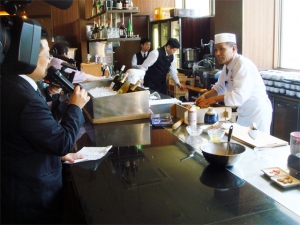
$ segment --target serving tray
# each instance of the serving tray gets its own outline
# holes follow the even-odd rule
[[[296,186],[300,184],[300,181],[295,178],[280,168],[278,167],[271,167],[269,168],[261,169],[264,173],[266,175],[271,178],[272,181],[284,188],[286,188]]]

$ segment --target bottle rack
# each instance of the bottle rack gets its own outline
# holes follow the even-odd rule
[[[100,20],[105,17],[110,19],[110,21],[116,20],[117,19],[119,14],[122,14],[123,16],[123,22],[124,20],[124,14],[130,14],[130,19],[132,23],[132,15],[140,12],[139,10],[135,9],[128,9],[118,10],[120,9],[105,10],[102,6],[102,12],[88,18],[87,20],[89,21],[94,20],[98,18],[100,18]],[[129,38],[104,38],[106,39],[100,38],[92,39],[88,40],[88,42],[107,41],[113,42],[120,41],[137,41],[141,40],[140,37],[131,37]],[[116,23],[115,24],[116,26]]]

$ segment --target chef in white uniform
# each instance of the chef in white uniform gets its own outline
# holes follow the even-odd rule
[[[237,124],[250,127],[254,121],[257,125],[258,130],[269,134],[272,117],[272,106],[266,92],[266,88],[256,66],[248,59],[237,53],[236,37],[235,34],[227,33],[222,33],[215,35],[215,42],[214,49],[216,58],[220,64],[224,64],[222,71],[217,82],[210,91],[203,94],[196,100],[196,104],[200,106],[207,106],[219,102],[224,102],[226,106],[236,106],[238,115]]]

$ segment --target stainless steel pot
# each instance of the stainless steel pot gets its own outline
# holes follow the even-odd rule
[[[227,142],[218,142],[216,143],[210,142],[208,143],[202,144],[200,148],[202,152],[205,159],[211,164],[215,166],[226,167],[230,167],[237,163],[242,158],[243,154],[246,150],[246,148],[242,145],[237,143]],[[229,145],[229,149],[228,154],[226,154],[228,143]]]
[[[198,48],[188,48],[183,51],[184,57],[184,61],[187,62],[199,61],[199,57],[200,49]]]

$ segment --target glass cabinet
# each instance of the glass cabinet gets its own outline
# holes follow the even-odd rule
[[[181,24],[181,18],[173,18],[171,19],[154,21],[150,22],[150,34],[151,34],[150,38],[152,43],[152,47],[153,49],[157,49],[165,45],[170,38],[176,38],[179,42],[182,47],[181,38],[180,28]],[[178,49],[174,55],[177,59],[177,68],[181,68],[181,49],[182,48]]]

